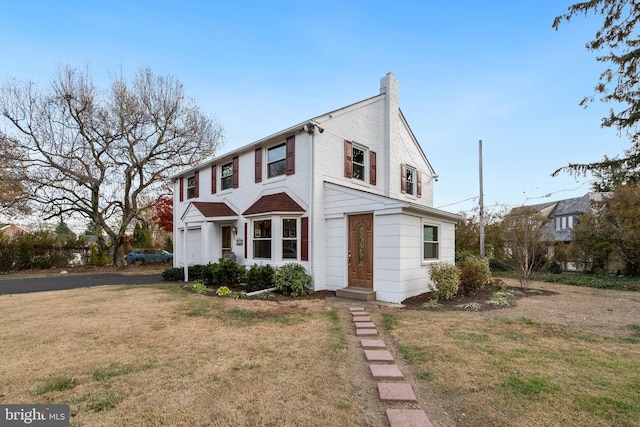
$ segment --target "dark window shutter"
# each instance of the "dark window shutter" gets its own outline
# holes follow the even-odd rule
[[[291,175],[295,173],[295,136],[291,136],[286,139],[286,175]]]
[[[233,167],[232,176],[232,187],[234,188],[238,188],[239,186],[239,173],[238,169],[239,165],[239,160],[238,156],[237,156],[232,159],[232,169]]]
[[[352,143],[346,140],[344,145],[345,149],[344,158],[344,175],[348,178],[352,178],[353,171],[352,156],[353,156]]]
[[[255,183],[260,183],[262,180],[262,148],[257,148],[255,151]]]
[[[416,174],[417,186],[417,196],[419,199],[422,195],[422,173],[419,171],[418,170]]]
[[[180,177],[179,182],[179,200],[181,203],[184,199],[184,181],[183,177]]]
[[[370,169],[369,173],[370,179],[370,184],[372,185],[376,185],[377,180],[376,173],[376,157],[377,157],[375,152],[371,151],[370,152]]]
[[[199,196],[199,171],[196,171],[194,174],[194,198],[198,198]]]
[[[406,166],[405,164],[401,164],[401,172],[400,170],[401,176],[401,193],[406,193],[407,185]]]
[[[301,220],[301,261],[308,261],[308,240],[309,230],[308,217],[302,217]]]
[[[249,243],[248,240],[248,236],[247,231],[248,233],[248,225],[246,222],[244,225],[244,240],[245,238],[244,245],[244,258],[247,259],[248,255],[248,247]]]
[[[217,190],[217,182],[216,169],[216,165],[212,165],[211,168],[211,194],[216,194]]]

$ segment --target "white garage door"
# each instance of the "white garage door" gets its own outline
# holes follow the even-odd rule
[[[199,228],[197,229],[189,229],[187,236],[187,265],[193,265],[202,264],[202,254],[201,233],[201,229]]]

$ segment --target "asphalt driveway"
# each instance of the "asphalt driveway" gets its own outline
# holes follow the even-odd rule
[[[0,295],[5,294],[13,294],[57,290],[63,290],[94,286],[109,285],[142,285],[162,283],[165,282],[160,273],[152,274],[130,275],[114,273],[102,273],[100,274],[94,274],[62,275],[54,277],[30,278],[4,280],[0,280]]]

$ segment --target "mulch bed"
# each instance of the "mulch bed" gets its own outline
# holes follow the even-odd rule
[[[484,311],[495,310],[510,307],[491,304],[487,304],[486,301],[490,300],[496,289],[493,285],[487,285],[482,289],[470,295],[457,295],[449,300],[437,300],[440,305],[438,308],[428,309],[431,311],[463,311],[460,305],[477,302],[481,305],[478,311]],[[556,294],[552,291],[530,290],[528,291],[519,287],[507,287],[507,290],[513,291],[513,295],[508,298],[509,305],[513,305],[514,301],[532,296],[543,296]],[[424,310],[423,304],[438,297],[432,292],[428,292],[407,299],[402,302],[406,307],[405,308],[411,310]]]
[[[493,285],[489,285],[484,288],[471,295],[457,295],[449,300],[438,300],[440,306],[429,310],[434,311],[459,311],[463,310],[460,305],[476,302],[480,304],[479,311],[495,310],[510,307],[484,303],[491,298],[496,289]],[[334,297],[336,292],[324,290],[305,295],[296,297],[285,295],[278,291],[272,291],[270,297],[265,300],[279,302],[301,300],[323,300],[329,297]],[[423,304],[438,297],[432,292],[428,292],[407,299],[402,302],[406,310],[425,310]],[[509,298],[509,305],[522,298],[526,298],[530,296],[551,295],[556,293],[549,291],[540,291],[528,292],[519,287],[508,287],[507,289],[515,292]],[[210,289],[207,293],[202,295],[217,297],[216,288],[208,288]],[[241,285],[237,287],[228,287],[233,292],[240,292],[245,290]],[[259,300],[264,299],[257,295],[244,297],[242,299]],[[188,286],[183,288],[189,292],[195,292]]]

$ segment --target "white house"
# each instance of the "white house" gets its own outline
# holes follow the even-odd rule
[[[438,178],[398,106],[398,83],[389,72],[380,82],[380,94],[310,119],[180,173],[174,177],[174,266],[212,263],[224,256],[234,256],[239,263],[248,266],[267,263],[277,266],[290,262],[301,263],[312,277],[315,290],[367,289],[373,291],[377,300],[398,303],[409,297],[424,293],[431,288],[428,267],[434,261],[454,261],[454,227],[460,216],[433,208],[433,183]]]

